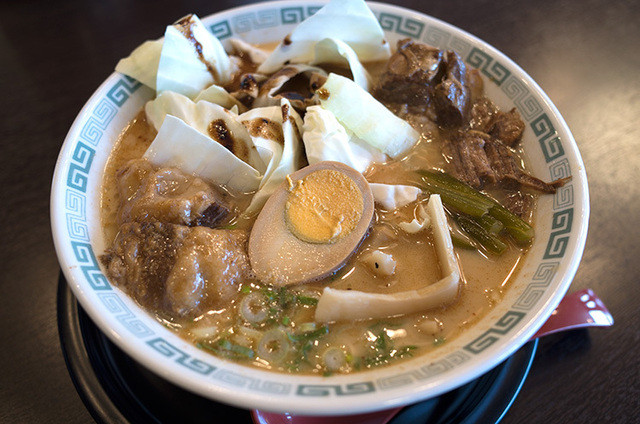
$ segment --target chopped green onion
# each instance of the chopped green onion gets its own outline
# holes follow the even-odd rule
[[[317,327],[315,322],[306,322],[298,325],[298,330],[303,333],[304,333],[316,330]]]
[[[241,301],[239,307],[240,315],[247,321],[252,324],[258,324],[264,322],[268,317],[268,311],[269,311],[265,297],[262,293],[254,292],[245,296]]]
[[[196,346],[201,349],[211,350],[217,354],[233,359],[252,359],[254,356],[254,351],[250,348],[233,343],[228,340],[223,338],[218,340],[215,346],[210,346],[209,344],[201,343],[197,343]]]
[[[265,332],[261,340],[258,342],[257,353],[259,357],[273,363],[278,363],[284,360],[290,350],[290,343],[286,333],[282,329],[275,328],[266,332]]]
[[[218,347],[221,349],[237,355],[245,357],[250,359],[254,357],[254,351],[250,348],[241,345],[235,344],[226,339],[220,339],[218,342]]]
[[[317,305],[317,304],[319,300],[316,298],[308,296],[301,295],[297,295],[296,298],[297,302],[304,305],[308,305],[313,306]]]
[[[238,333],[254,341],[258,341],[262,338],[263,334],[261,331],[245,326],[239,326],[238,329]]]
[[[291,334],[289,335],[289,339],[294,342],[302,342],[317,339],[327,334],[329,330],[327,326],[322,326],[316,330],[308,332],[299,333]]]
[[[387,341],[388,337],[385,331],[381,331],[377,336],[375,342],[375,348],[380,351],[386,351],[387,349]]]
[[[264,290],[264,293],[267,297],[269,301],[274,303],[282,309],[285,309],[295,302],[295,296],[285,287],[278,288],[268,288]]]
[[[445,343],[446,342],[446,338],[442,337],[440,338],[435,338],[433,344],[435,346],[439,346]]]
[[[341,348],[335,347],[329,347],[322,355],[322,359],[326,368],[330,371],[336,371],[345,366],[347,362],[345,352]]]
[[[418,348],[414,345],[407,345],[398,349],[393,352],[392,352],[391,356],[395,358],[402,358],[408,356],[413,356],[413,351]]]

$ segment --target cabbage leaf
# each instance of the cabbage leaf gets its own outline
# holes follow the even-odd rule
[[[230,59],[219,40],[207,30],[197,16],[191,15],[166,28],[164,42],[157,71],[156,88],[157,92],[170,91],[177,92],[192,98],[205,88],[214,83],[223,85],[231,80],[234,69]]]
[[[155,90],[156,88],[156,79],[163,43],[163,38],[157,40],[147,41],[139,46],[127,57],[120,60],[116,66],[115,70],[120,73],[124,74],[133,78],[145,85]]]
[[[224,186],[235,192],[251,192],[257,189],[261,180],[260,172],[238,158],[225,147],[190,126],[182,120],[174,116],[168,115],[164,119],[156,137],[143,156],[156,166],[175,167],[186,173],[197,176],[214,184]]]
[[[189,15],[176,23],[166,27],[164,38],[152,41],[147,41],[137,48],[126,58],[120,60],[115,70],[129,76],[154,89],[159,93],[165,91],[174,91],[194,99],[204,89],[212,84],[223,85],[230,81],[235,70],[235,66],[230,59],[219,40],[209,32],[196,15]]]
[[[300,23],[276,48],[258,69],[260,73],[273,73],[286,62],[295,63],[308,63],[314,59],[314,48],[316,43],[326,38],[332,38],[342,41],[352,48],[361,62],[385,60],[390,57],[390,48],[384,37],[384,33],[376,18],[363,0],[333,0],[322,8],[312,16]]]
[[[368,72],[360,62],[356,53],[348,44],[338,39],[332,38],[327,38],[318,42],[315,46],[315,52],[313,61],[309,64],[314,65],[331,64],[340,65],[350,70],[353,77],[353,81],[365,90],[370,92],[371,84],[371,78]]]
[[[266,165],[256,148],[252,139],[246,129],[237,119],[237,115],[218,105],[202,100],[196,103],[185,96],[172,92],[163,92],[155,99],[146,103],[145,110],[148,121],[159,131],[167,115],[171,115],[180,119],[200,133],[210,138],[212,137],[209,128],[213,121],[222,120],[231,133],[233,139],[237,142],[245,145],[247,149],[242,149],[247,155],[241,159],[262,174],[266,171]]]
[[[233,109],[234,105],[240,112],[244,112],[248,109],[243,104],[224,89],[224,88],[217,85],[212,85],[205,89],[198,94],[194,101],[197,103],[202,100],[219,105],[229,110]]]
[[[292,173],[301,168],[303,161],[303,152],[299,129],[302,128],[302,120],[298,114],[287,99],[281,99],[280,106],[275,106],[253,109],[239,116],[239,120],[247,125],[257,119],[266,119],[273,123],[280,125],[282,136],[281,140],[265,137],[268,132],[252,135],[253,141],[258,148],[270,153],[270,159],[259,188],[244,214],[249,215],[259,212],[273,192],[284,182],[288,174]]]
[[[246,57],[255,65],[260,65],[265,61],[269,54],[268,52],[260,48],[248,43],[242,39],[236,38],[230,38],[229,41],[235,55]]]
[[[322,107],[332,112],[340,122],[357,136],[372,146],[384,152],[393,158],[397,158],[407,152],[419,139],[420,134],[405,121],[395,115],[369,93],[363,89],[350,79],[331,73],[325,83],[320,89],[318,93]]]
[[[374,163],[385,162],[387,157],[384,153],[360,139],[342,125],[331,112],[319,106],[312,106],[307,108],[304,120],[303,130],[303,137],[306,154],[309,165],[324,161],[335,161],[343,163],[363,173]]]

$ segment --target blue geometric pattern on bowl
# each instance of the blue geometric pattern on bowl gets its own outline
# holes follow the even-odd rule
[[[88,175],[93,163],[95,148],[102,141],[103,133],[118,111],[139,87],[140,83],[123,75],[112,86],[90,114],[77,140],[73,140],[71,161],[66,178],[65,209],[68,236],[76,258],[89,285],[96,293],[109,312],[114,315],[127,331],[142,339],[157,353],[182,366],[185,370],[210,377],[228,384],[274,395],[323,396],[351,396],[396,388],[429,378],[450,370],[468,361],[472,355],[477,355],[506,335],[534,308],[555,276],[559,266],[558,260],[563,257],[570,240],[574,209],[574,189],[571,180],[554,195],[552,229],[543,258],[527,287],[510,309],[486,331],[460,350],[418,369],[373,381],[364,381],[353,384],[298,384],[293,391],[292,385],[251,377],[220,368],[192,357],[160,336],[138,319],[119,297],[101,271],[89,237],[86,212]],[[377,15],[382,27],[388,32],[424,41],[439,48],[455,50],[464,58],[467,64],[478,69],[499,87],[513,101],[521,115],[533,130],[549,168],[550,175],[555,179],[571,176],[571,170],[560,138],[536,95],[510,73],[508,69],[488,53],[472,46],[466,41],[439,27],[429,25],[421,21],[383,11]],[[221,40],[253,30],[299,23],[319,10],[323,5],[309,5],[240,13],[229,19],[221,20],[209,26],[209,30]]]

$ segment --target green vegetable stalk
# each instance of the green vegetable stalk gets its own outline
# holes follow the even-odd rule
[[[444,204],[457,212],[475,218],[472,224],[466,221],[467,228],[472,228],[473,233],[478,233],[475,227],[480,227],[484,232],[478,234],[494,249],[499,250],[503,248],[492,238],[487,238],[485,233],[498,234],[504,228],[517,243],[524,244],[530,243],[534,235],[534,230],[529,224],[505,208],[493,199],[468,185],[444,173],[424,170],[417,171],[422,177],[425,191],[440,195]],[[483,242],[477,239],[481,244]]]

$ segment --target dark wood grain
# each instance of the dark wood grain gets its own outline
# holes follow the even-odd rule
[[[640,126],[640,1],[469,1],[465,0],[433,1],[404,0],[391,2],[429,14],[479,36],[512,58],[541,85],[566,119],[581,149],[590,184],[591,212],[589,235],[582,263],[570,291],[591,287],[602,297],[617,321],[613,328],[556,335],[543,339],[530,375],[503,423],[640,422],[640,315],[638,311],[640,288]],[[57,154],[71,123],[89,96],[114,67],[115,63],[143,40],[161,36],[165,25],[192,11],[202,16],[248,2],[218,1],[93,1],[8,1],[0,3],[0,199],[0,300],[0,332],[3,346],[0,350],[0,423],[44,422],[79,423],[91,420],[74,389],[61,355],[56,325],[55,297],[58,266],[52,242],[48,212],[50,185]]]

